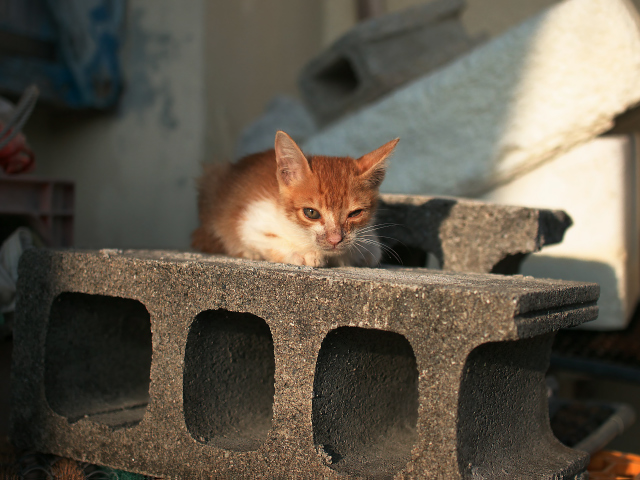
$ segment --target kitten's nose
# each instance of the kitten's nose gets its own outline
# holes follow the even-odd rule
[[[342,235],[339,231],[335,231],[330,233],[329,233],[326,238],[327,242],[334,246],[338,245],[343,239]]]

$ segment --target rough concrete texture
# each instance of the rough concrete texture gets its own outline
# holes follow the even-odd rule
[[[400,257],[404,266],[426,266],[426,252],[435,256],[442,269],[460,272],[495,273],[511,274],[517,273],[521,262],[529,253],[538,251],[544,246],[561,242],[565,231],[573,223],[568,215],[562,211],[498,205],[466,199],[421,196],[391,195],[382,195],[378,213],[378,224],[384,227],[379,230],[380,239]],[[394,255],[390,255],[388,260],[393,260]]]
[[[554,330],[592,320],[597,314],[598,285],[516,276],[446,273],[420,269],[318,269],[197,254],[154,251],[26,251],[21,262],[13,361],[11,435],[16,446],[167,478],[472,479],[581,479],[589,457],[559,444],[550,431],[544,377]]]
[[[299,78],[299,87],[303,98],[320,124],[326,124],[346,113],[357,109],[399,86],[445,64],[478,44],[479,40],[470,38],[465,32],[459,18],[464,8],[464,0],[437,0],[429,3],[372,19],[357,25],[304,67]]]
[[[333,124],[303,144],[305,151],[316,154],[359,156],[396,137],[402,138],[390,162],[387,177],[382,187],[385,192],[474,196],[490,189],[609,129],[614,117],[640,101],[640,35],[635,8],[625,0],[566,0],[464,56],[446,67],[405,86],[364,109]]]
[[[608,135],[593,140],[486,194],[482,199],[512,205],[531,205],[561,208],[570,214],[574,224],[567,232],[562,242],[526,258],[522,264],[520,272],[531,276],[595,282],[601,285],[598,319],[584,326],[591,329],[623,329],[630,321],[640,296],[640,176],[638,172],[638,141],[635,135]]]

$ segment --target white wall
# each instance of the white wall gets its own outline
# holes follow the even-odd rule
[[[273,96],[280,93],[297,95],[297,78],[300,70],[308,60],[320,52],[322,47],[323,3],[315,1],[285,0],[235,0],[231,1],[211,1],[206,3],[206,84],[209,91],[207,99],[207,161],[214,162],[233,160],[238,136],[244,127],[261,115],[266,105]]]
[[[321,49],[322,4],[295,0],[282,0],[267,3],[256,0],[209,2],[202,0],[129,0],[122,56],[126,89],[116,112],[95,114],[61,112],[38,106],[26,129],[27,137],[37,154],[37,175],[75,180],[76,187],[75,245],[84,248],[189,248],[191,232],[197,224],[195,180],[203,162],[231,160],[236,139],[243,127],[259,115],[270,98],[278,92],[296,94],[297,72],[305,62]]]
[[[204,34],[204,0],[129,0],[122,56],[126,88],[117,111],[106,114],[67,113],[39,108],[25,130],[36,155],[38,175],[72,179],[76,182],[75,244],[79,247],[169,247],[186,248],[189,243],[189,234],[196,221],[194,179],[204,158],[205,97],[203,40]]]

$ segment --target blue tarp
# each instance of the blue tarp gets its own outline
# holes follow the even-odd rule
[[[117,102],[122,86],[119,58],[120,37],[124,12],[124,0],[5,0],[0,3],[0,32],[7,32],[10,37],[1,37],[5,43],[15,39],[31,41],[33,45],[51,46],[52,55],[48,58],[42,55],[17,54],[0,44],[0,89],[17,94],[21,93],[29,85],[35,83],[41,90],[41,99],[73,108],[109,108]],[[38,51],[48,51],[45,47]]]

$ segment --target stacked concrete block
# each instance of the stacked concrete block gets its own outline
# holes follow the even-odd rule
[[[482,199],[510,205],[530,205],[561,208],[570,214],[575,224],[568,231],[563,242],[526,258],[522,264],[521,273],[535,276],[597,282],[602,286],[599,304],[600,314],[597,320],[586,325],[588,329],[621,329],[627,326],[635,310],[640,294],[640,176],[638,172],[638,140],[636,135],[607,135],[593,140],[485,194]]]
[[[388,192],[477,196],[608,130],[614,117],[640,101],[640,33],[637,13],[630,2],[623,0],[565,0],[450,64],[403,87],[365,108],[332,124],[303,144],[305,151],[319,154],[359,156],[377,147],[386,140],[401,137],[400,142],[390,163],[383,189]]]
[[[481,40],[470,38],[465,32],[459,18],[464,8],[464,0],[437,0],[432,2],[396,13],[374,18],[355,26],[328,49],[309,62],[302,71],[299,78],[299,86],[303,98],[320,124],[326,124],[349,112],[357,109],[398,87],[445,64],[479,44]]]
[[[89,252],[30,250],[22,256],[12,372],[12,439],[16,446],[166,478],[479,479],[584,479],[588,455],[561,445],[550,431],[544,378],[554,331],[596,318],[598,287],[594,284],[483,274],[446,273],[421,269],[318,269],[195,254],[154,251],[105,251]]]
[[[530,253],[539,251],[543,246],[560,243],[566,230],[573,222],[564,211],[509,206],[458,198],[397,195],[386,194],[382,196],[378,214],[380,240],[392,251],[387,260],[400,260],[401,265],[424,267],[428,254],[434,255],[438,267],[450,271],[465,272],[513,274],[518,272],[520,264]]]

